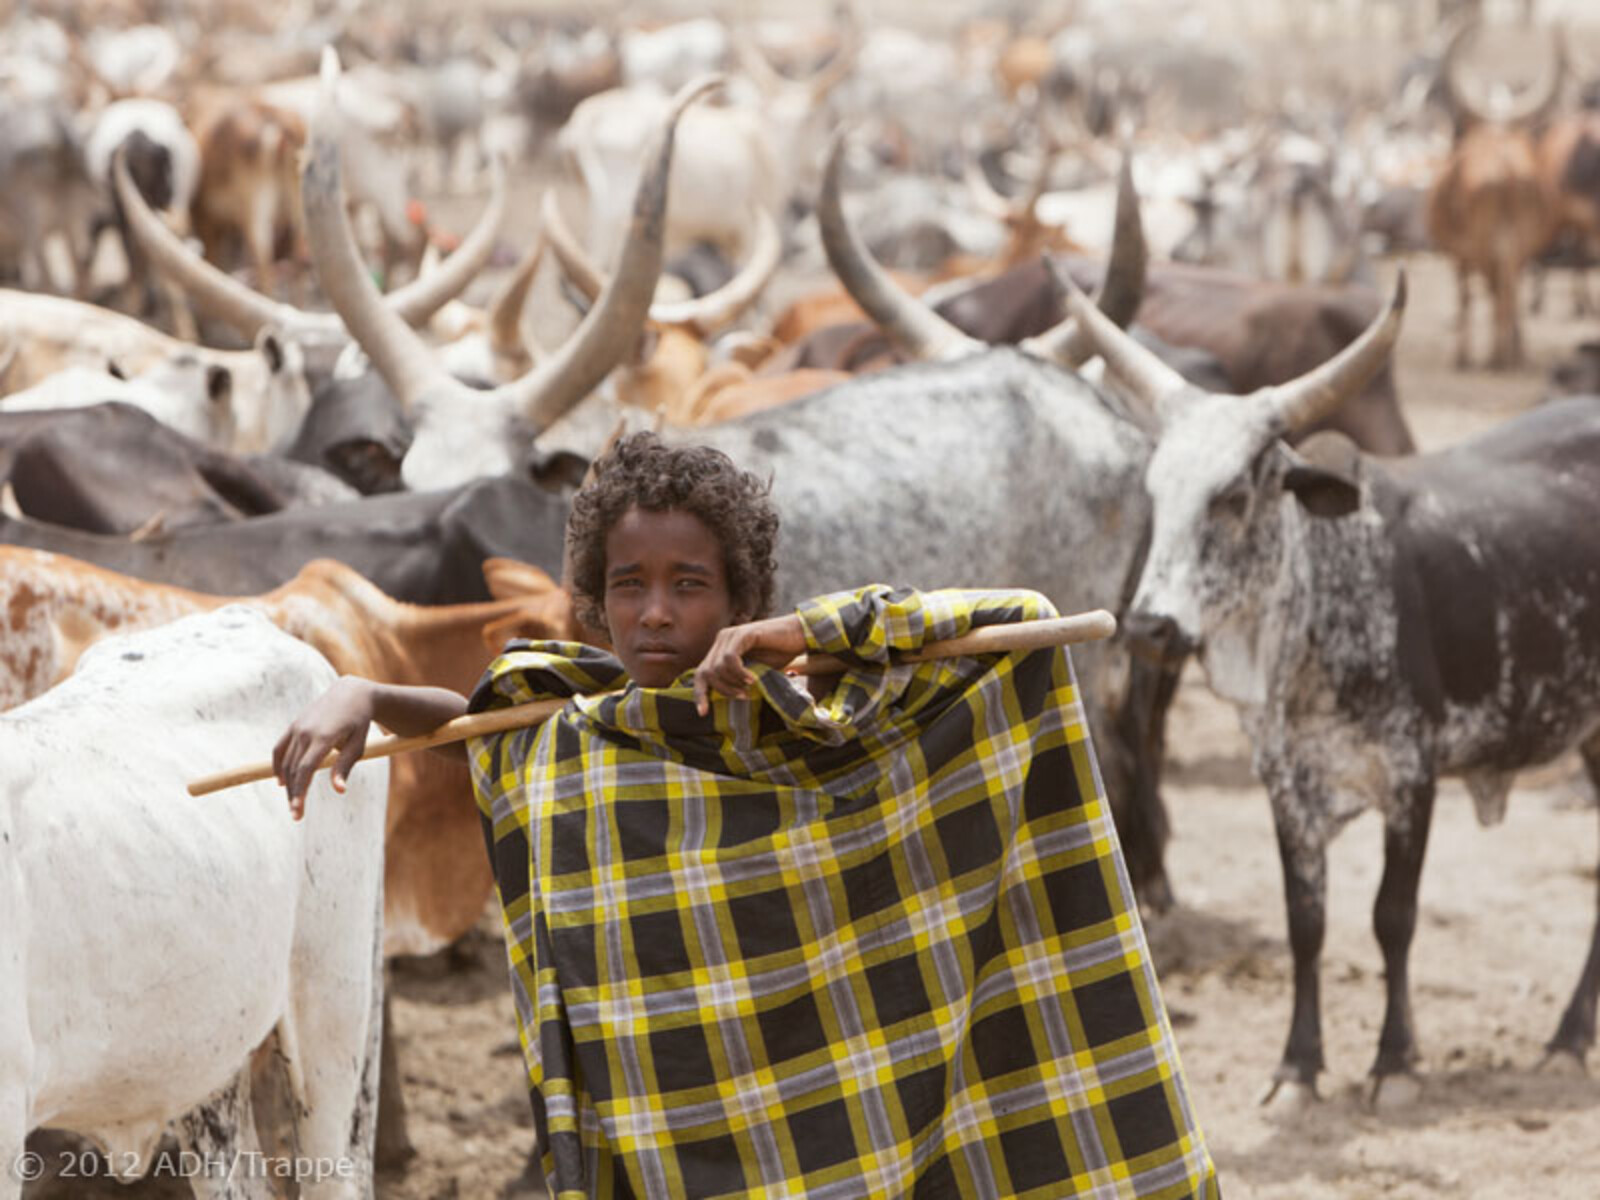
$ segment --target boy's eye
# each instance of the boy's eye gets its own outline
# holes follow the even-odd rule
[[[706,581],[696,577],[687,577],[677,580],[677,586],[682,589],[694,589],[706,587]]]
[[[640,581],[636,578],[622,578],[610,581],[609,587],[614,590],[632,588],[640,585]]]

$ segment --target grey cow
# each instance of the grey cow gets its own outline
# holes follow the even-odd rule
[[[1338,358],[1298,381],[1240,398],[1197,392],[1075,296],[1071,305],[1108,363],[1161,427],[1146,477],[1154,512],[1152,543],[1128,621],[1130,631],[1170,648],[1196,644],[1213,690],[1237,706],[1253,744],[1255,769],[1269,792],[1283,867],[1295,985],[1292,1029],[1268,1099],[1284,1085],[1313,1092],[1323,1064],[1317,966],[1325,930],[1326,846],[1343,824],[1370,805],[1385,817],[1385,863],[1373,919],[1385,963],[1387,1005],[1373,1072],[1372,1098],[1418,1061],[1409,997],[1408,954],[1416,920],[1418,886],[1438,775],[1463,775],[1486,825],[1501,819],[1513,773],[1579,746],[1592,780],[1600,781],[1600,414],[1591,402],[1567,401],[1542,407],[1456,448],[1398,461],[1367,457],[1337,435],[1324,434],[1297,454],[1280,441],[1356,388],[1384,360],[1398,334],[1404,278],[1386,312]],[[1594,1040],[1600,977],[1599,924],[1580,981],[1547,1050],[1582,1060]]]

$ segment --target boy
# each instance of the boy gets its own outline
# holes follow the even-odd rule
[[[580,621],[609,633],[616,656],[574,643],[511,643],[467,702],[456,694],[343,681],[286,733],[274,761],[299,811],[312,765],[336,745],[342,781],[373,718],[401,733],[421,732],[458,713],[564,694],[572,701],[545,725],[474,740],[467,750],[494,866],[538,1139],[553,1196],[688,1196],[774,1194],[906,1196],[1217,1195],[1214,1171],[1193,1118],[1063,652],[1053,651],[896,666],[894,655],[982,624],[1052,615],[1034,593],[919,593],[876,587],[821,598],[786,616],[763,618],[772,601],[777,520],[761,484],[712,449],[668,447],[644,433],[619,442],[576,498],[568,529],[570,581]],[[808,649],[840,656],[846,672],[816,701],[773,667]]]

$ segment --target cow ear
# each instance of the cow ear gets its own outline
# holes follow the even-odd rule
[[[277,335],[269,331],[263,331],[257,338],[257,347],[266,359],[270,373],[275,375],[281,371],[284,365],[285,355],[283,346]]]
[[[581,487],[591,462],[577,453],[566,450],[548,452],[536,446],[529,452],[527,463],[531,478],[541,487],[551,491]]]
[[[1313,516],[1335,518],[1344,516],[1356,510],[1360,505],[1359,452],[1349,439],[1337,434],[1318,434],[1307,440],[1298,452],[1284,448],[1289,464],[1283,476],[1282,487],[1296,497],[1304,508]]]
[[[1286,490],[1293,493],[1305,509],[1313,516],[1337,518],[1347,515],[1360,507],[1360,488],[1352,481],[1314,465],[1292,466],[1284,476],[1283,485]]]

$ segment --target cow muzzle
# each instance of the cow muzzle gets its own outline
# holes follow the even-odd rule
[[[1184,633],[1174,618],[1141,611],[1133,611],[1124,616],[1120,623],[1120,628],[1131,653],[1164,667],[1176,667],[1199,648],[1199,643]]]

